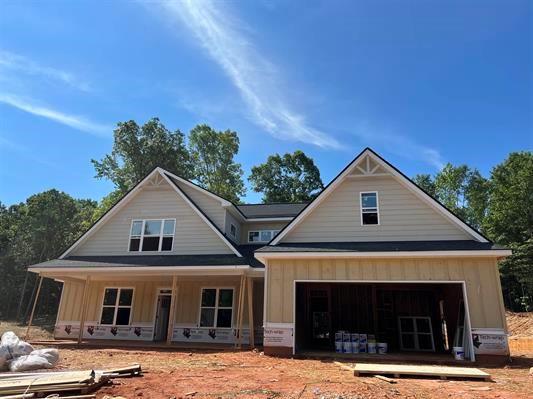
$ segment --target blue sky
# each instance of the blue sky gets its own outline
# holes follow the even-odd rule
[[[533,9],[530,1],[421,1],[213,1],[67,1],[2,1],[0,16],[0,201],[9,205],[26,199],[31,194],[55,187],[76,197],[100,199],[112,189],[112,183],[95,180],[90,158],[100,159],[111,150],[114,123],[131,119],[141,123],[157,115],[168,128],[187,132],[196,124],[205,122],[217,129],[237,130],[242,144],[238,158],[247,176],[252,166],[264,161],[268,155],[301,149],[314,158],[326,184],[364,147],[370,146],[408,175],[436,172],[443,163],[468,164],[486,174],[512,151],[533,149]],[[249,190],[245,201],[258,202],[261,196]]]

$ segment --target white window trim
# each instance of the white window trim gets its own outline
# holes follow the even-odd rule
[[[361,227],[362,226],[379,226],[381,221],[379,206],[379,195],[377,191],[364,191],[359,193],[360,216]],[[364,224],[363,221],[363,201],[362,203],[363,194],[375,194],[376,196],[376,208],[378,223],[376,224]]]
[[[116,320],[119,307],[130,308],[130,314],[128,322],[128,326],[130,326],[132,321],[133,313],[133,306],[135,298],[135,287],[119,287],[116,286],[112,287],[104,287],[102,295],[100,310],[98,324],[105,326],[116,326]],[[123,305],[119,306],[120,295],[122,289],[132,289],[132,298],[130,306]],[[101,323],[102,318],[102,314],[104,307],[114,307],[114,315],[112,324],[105,324]],[[107,289],[117,289],[117,298],[114,305],[104,305],[105,293]],[[120,325],[120,327],[124,327],[126,325]]]
[[[200,294],[199,309],[197,323],[198,328],[214,329],[218,329],[227,330],[233,329],[234,321],[235,297],[235,287],[231,287],[229,286],[225,287],[212,286],[200,287]],[[225,289],[232,290],[232,302],[231,311],[232,309],[231,326],[229,327],[217,327],[218,309],[230,309],[227,307],[218,307],[219,291]],[[215,309],[214,316],[213,326],[201,326],[201,314],[202,308],[211,308]],[[203,290],[208,289],[216,289],[215,305],[214,307],[202,306],[202,298]]]
[[[176,227],[177,223],[176,218],[152,218],[148,219],[132,219],[130,226],[129,237],[127,245],[127,252],[137,252],[141,253],[145,252],[149,253],[162,252],[173,252],[174,246]],[[145,235],[144,233],[145,225],[146,221],[161,221],[161,226],[159,236],[159,246],[157,251],[142,251],[142,247]],[[138,237],[136,236],[132,236],[132,227],[135,222],[142,222],[139,249],[135,251],[130,250],[130,245],[132,237]],[[170,220],[174,221],[174,229],[172,235],[169,234],[165,235],[163,234],[164,226],[164,221]],[[162,251],[162,247],[163,237],[172,237],[172,245],[170,251]],[[147,235],[147,237],[157,237],[154,235]]]
[[[235,224],[234,223],[230,223],[230,235],[235,238],[237,237],[237,228]],[[234,230],[235,228],[235,231],[234,235],[231,231],[233,226]]]
[[[248,233],[248,238],[247,238],[249,243],[263,243],[271,241],[280,231],[279,229],[265,229],[261,230],[249,230]],[[261,233],[263,232],[267,232],[267,231],[271,233],[271,237],[270,240],[262,241],[261,238]],[[258,241],[254,241],[250,240],[250,233],[258,233],[259,235],[259,239]]]

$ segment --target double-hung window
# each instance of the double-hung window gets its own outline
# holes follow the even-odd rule
[[[129,325],[132,311],[133,292],[133,288],[106,288],[104,294],[101,316],[100,320],[100,324],[105,325]]]
[[[149,220],[133,220],[131,227],[129,245],[129,251],[134,252],[140,252],[151,251],[155,252],[166,251],[171,251],[173,246],[173,242],[175,231],[175,219],[151,219]]]
[[[232,328],[233,306],[233,300],[234,288],[203,288],[201,295],[200,317],[199,324],[200,327],[222,328]]]
[[[249,231],[248,236],[248,241],[251,242],[268,242],[273,238],[279,233],[279,230],[260,230],[258,231]]]
[[[361,225],[379,225],[379,213],[378,196],[377,192],[361,192],[360,195],[361,217]]]

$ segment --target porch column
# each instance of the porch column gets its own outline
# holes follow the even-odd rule
[[[167,337],[166,344],[169,345],[171,344],[173,332],[175,317],[177,299],[178,287],[177,285],[178,281],[178,277],[173,275],[172,286],[171,299],[169,313],[170,311],[169,317],[167,333]]]
[[[254,333],[254,329],[253,306],[253,280],[250,276],[247,279],[248,290],[247,288],[248,298],[248,316],[249,332],[250,348],[254,348],[255,344]]]
[[[24,339],[27,340],[29,339],[29,333],[32,323],[35,311],[42,284],[43,278],[43,277],[40,273],[38,279],[39,279],[38,286],[34,300],[34,301],[27,328]]]
[[[80,316],[80,326],[78,338],[78,344],[81,344],[83,338],[83,334],[85,323],[85,322],[87,311],[88,300],[89,294],[90,276],[87,276],[85,280],[81,307]]]
[[[244,274],[241,277],[240,283],[238,303],[237,314],[237,339],[235,344],[237,348],[241,348],[242,332],[242,328],[244,309],[244,302],[246,286],[246,278]]]

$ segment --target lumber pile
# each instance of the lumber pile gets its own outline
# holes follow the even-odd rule
[[[0,398],[10,397],[17,398],[34,398],[41,397],[53,394],[58,394],[58,397],[67,397],[75,393],[82,395],[76,397],[91,397],[91,396],[83,396],[94,391],[114,378],[120,378],[138,376],[142,375],[141,366],[137,364],[132,366],[101,370],[66,371],[60,372],[26,373],[8,373],[0,374]]]

